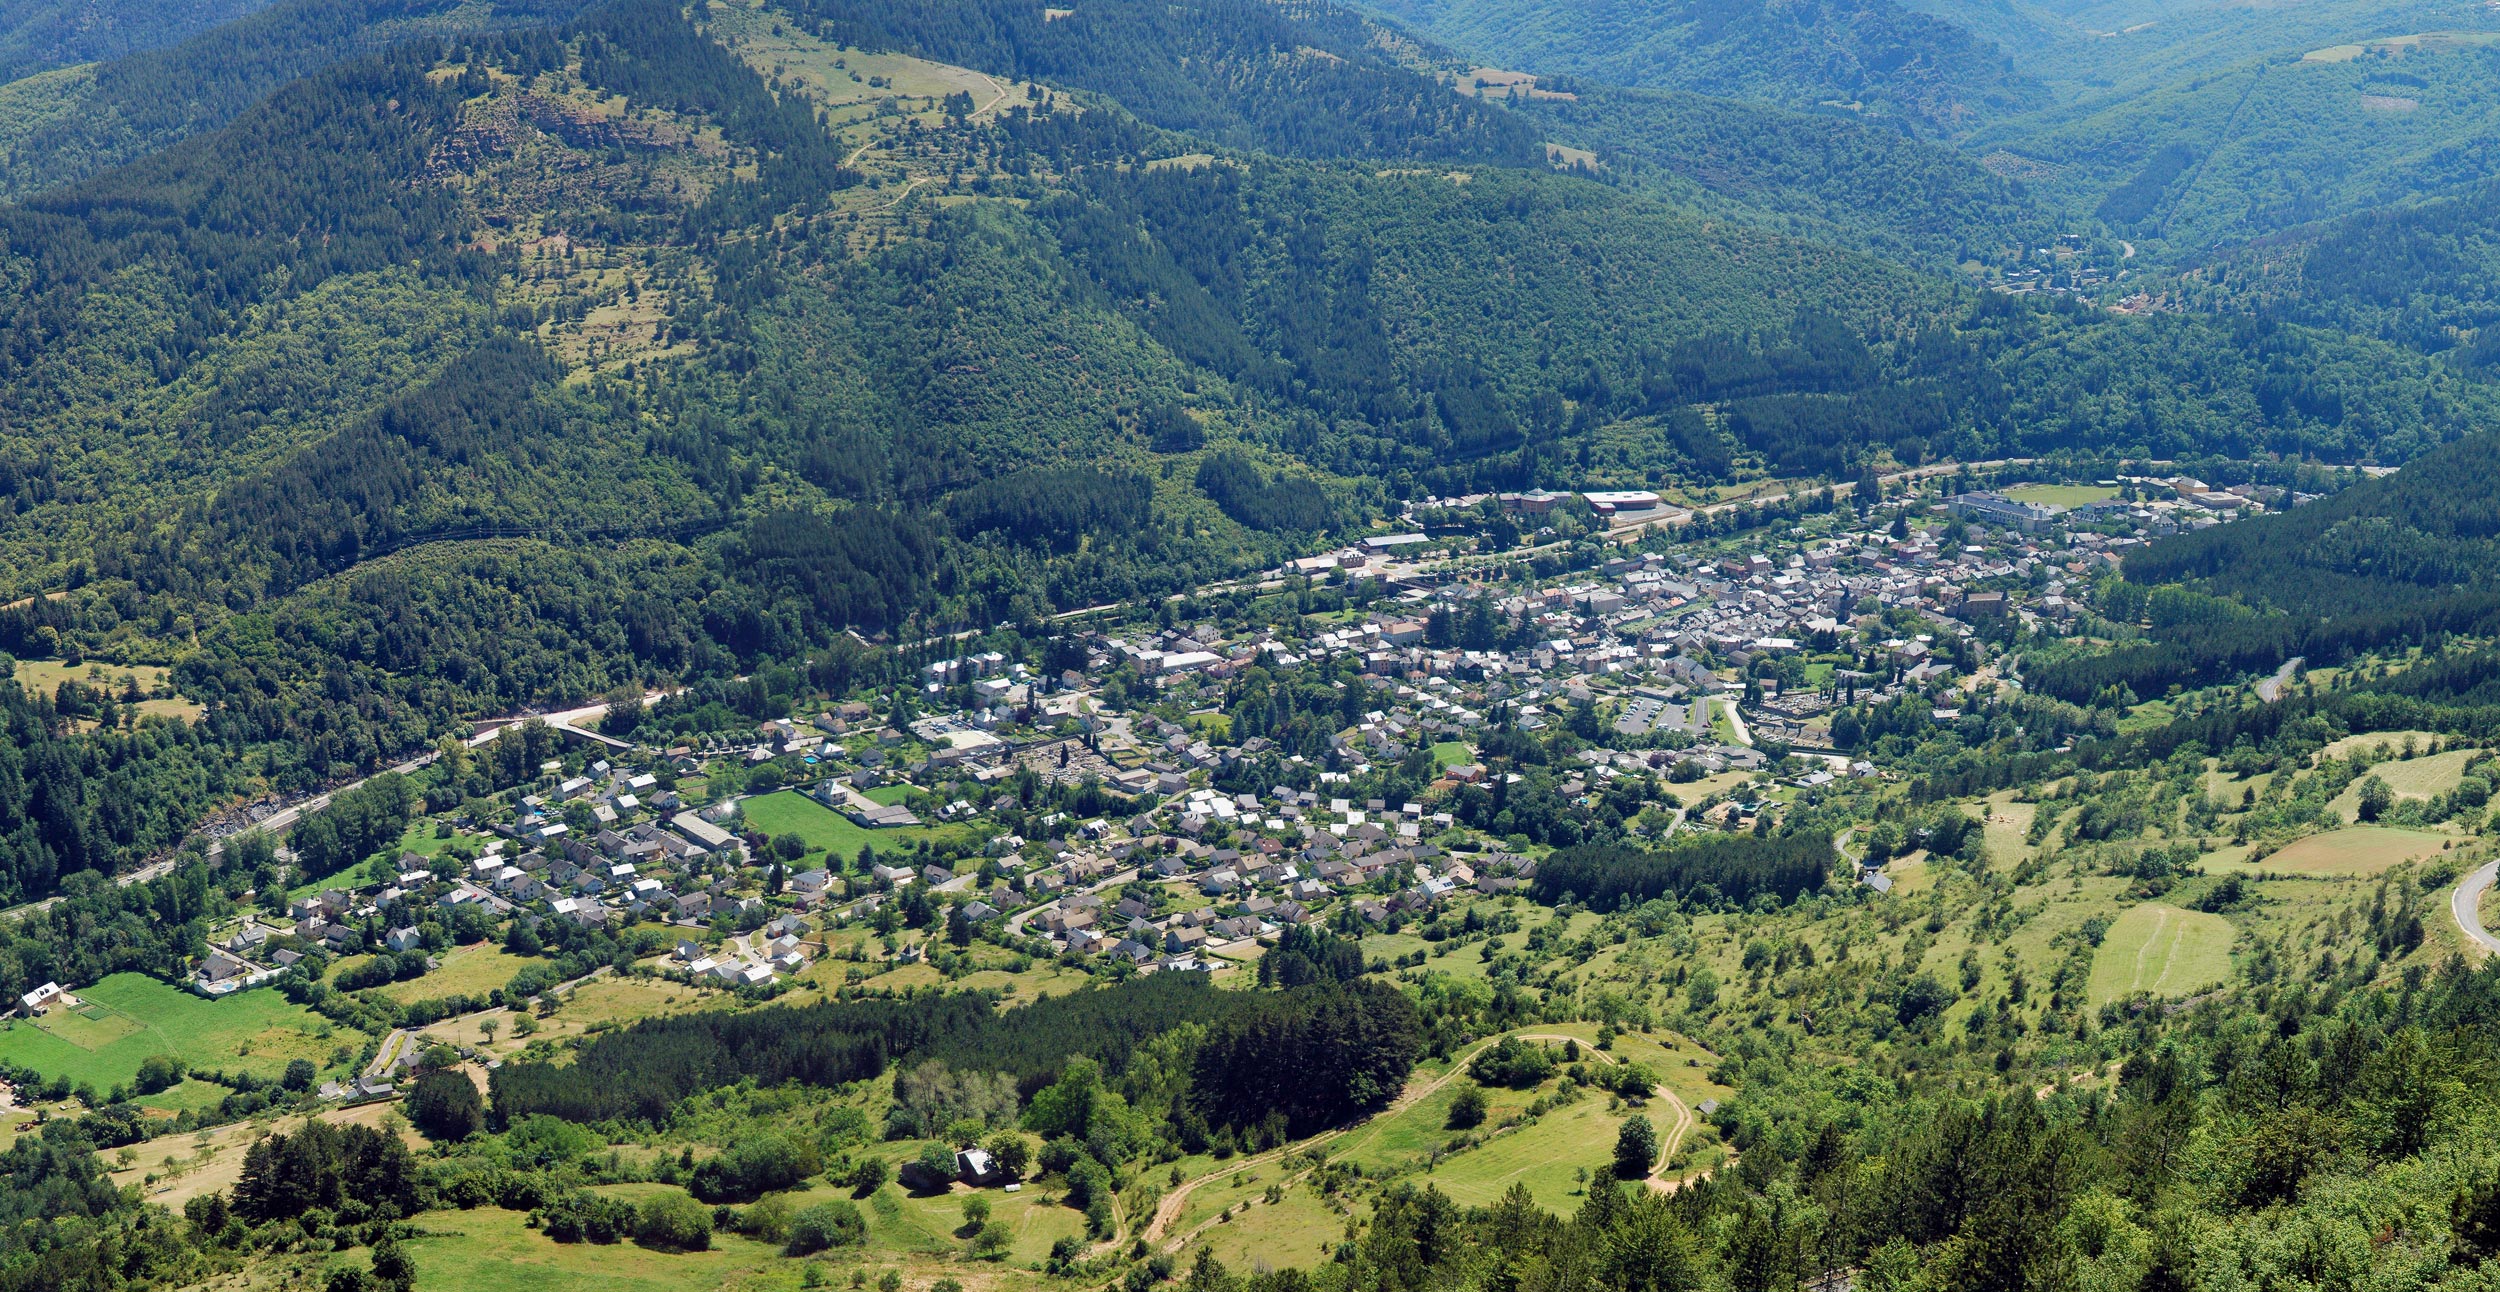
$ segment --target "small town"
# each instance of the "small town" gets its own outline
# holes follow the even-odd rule
[[[1227,598],[1228,613],[1192,615],[1170,603],[1147,622],[1066,625],[1041,653],[972,650],[926,660],[894,691],[822,697],[785,715],[655,745],[605,734],[619,705],[488,725],[435,759],[536,760],[520,788],[412,820],[410,848],[263,902],[216,937],[190,980],[203,997],[313,983],[424,982],[461,948],[505,927],[509,942],[549,943],[557,923],[622,939],[638,974],[762,1001],[799,989],[849,994],[914,965],[953,979],[975,971],[974,944],[1097,976],[1251,973],[1284,929],[1318,925],[1356,936],[1433,923],[1456,897],[1495,897],[1529,885],[1541,851],[1503,813],[1614,811],[1635,837],[1763,829],[1839,781],[1888,775],[1872,754],[1875,715],[1951,727],[1984,699],[2022,687],[2000,664],[2010,642],[2073,631],[2131,546],[2308,500],[2280,489],[2136,474],[2090,484],[1956,489],[1960,476],[1907,477],[1864,510],[1831,496],[1719,507],[1719,519],[1644,492],[1524,493],[1418,501],[1407,517],[1427,526],[1296,559]],[[496,1067],[501,1058],[460,1038],[460,1013],[554,1014],[570,987],[538,975],[410,1024]],[[385,1099],[427,1062],[425,1043],[394,1031],[318,1093],[339,1102]],[[1574,765],[1488,783],[1485,742],[1560,726],[1583,738]],[[1260,701],[1293,681],[1328,692],[1319,723],[1274,724]],[[266,850],[275,877],[298,858],[248,829],[220,847]],[[57,982],[25,995],[26,1016],[77,1007]],[[1518,553],[1486,550],[1493,526],[1517,532]],[[1861,881],[1886,890],[1892,878],[1868,865]],[[633,701],[660,715],[672,697]]]

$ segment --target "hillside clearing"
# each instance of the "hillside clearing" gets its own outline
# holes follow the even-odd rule
[[[2230,968],[2229,954],[2235,931],[2222,916],[2184,910],[2159,903],[2145,903],[2123,913],[2111,928],[2094,958],[2089,990],[2092,1003],[2101,1004],[2144,993],[2161,998],[2182,998],[2227,979]]]
[[[2359,826],[2303,838],[2254,863],[2241,863],[2231,868],[2262,870],[2266,872],[2329,877],[2371,877],[2395,865],[2439,854],[2450,840],[2448,836],[2381,826]]]

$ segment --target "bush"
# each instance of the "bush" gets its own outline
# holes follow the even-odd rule
[[[1468,1129],[1479,1125],[1486,1119],[1487,1101],[1482,1089],[1471,1085],[1461,1089],[1450,1109],[1446,1124],[1449,1129]]]
[[[866,1234],[865,1220],[858,1207],[848,1200],[836,1199],[807,1207],[791,1219],[785,1251],[792,1256],[801,1256],[835,1247],[853,1246],[864,1242]]]
[[[586,1241],[601,1244],[615,1243],[635,1231],[638,1219],[635,1207],[626,1200],[578,1191],[549,1202],[540,1213],[540,1230],[552,1241],[566,1243]]]
[[[1498,1085],[1516,1089],[1531,1089],[1550,1077],[1554,1069],[1554,1059],[1541,1047],[1520,1041],[1517,1037],[1506,1036],[1489,1049],[1482,1052],[1469,1064],[1468,1072],[1474,1080],[1485,1085]]]
[[[862,1160],[854,1166],[842,1182],[848,1185],[863,1196],[874,1192],[885,1184],[891,1176],[891,1166],[884,1159],[872,1156]]]
[[[186,1069],[182,1059],[167,1055],[152,1055],[142,1061],[134,1079],[134,1088],[137,1094],[144,1096],[159,1093],[181,1083],[185,1076]]]
[[[641,1206],[636,1215],[634,1238],[638,1244],[659,1250],[682,1251],[707,1251],[711,1245],[712,1219],[710,1211],[686,1194],[673,1193],[650,1199]]]
[[[701,1162],[695,1169],[690,1186],[695,1197],[709,1203],[750,1201],[766,1193],[790,1188],[821,1171],[821,1159],[813,1146],[774,1135],[739,1144],[723,1155]]]
[[[408,1112],[411,1122],[432,1139],[457,1142],[483,1129],[485,1122],[484,1102],[472,1080],[457,1071],[431,1071],[417,1079],[408,1100]]]

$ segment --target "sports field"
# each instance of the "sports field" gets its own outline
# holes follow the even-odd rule
[[[103,1089],[130,1081],[146,1057],[162,1054],[182,1058],[190,1067],[278,1075],[292,1058],[306,1058],[325,1066],[336,1048],[360,1046],[364,1034],[327,1021],[266,988],[241,992],[220,1000],[209,1000],[137,973],[121,973],[73,993],[82,1002],[79,1010],[54,1009],[38,1020],[12,1019],[0,1024],[0,1060]]]
[[[921,827],[869,830],[800,792],[787,790],[742,801],[740,805],[746,829],[773,837],[795,833],[805,841],[811,853],[834,852],[846,860],[855,857],[861,845],[872,845],[880,854],[914,840],[942,837],[942,828]]]
[[[2162,998],[2184,998],[2227,979],[2230,971],[2229,952],[2235,936],[2231,924],[2221,916],[2189,911],[2158,903],[2144,903],[2125,912],[2117,919],[2095,955],[2089,989],[2094,1005],[2124,999],[2141,991]]]
[[[2070,508],[2115,498],[2117,489],[2101,486],[2066,484],[2033,484],[2004,489],[2005,497],[2019,501],[2043,505]]]

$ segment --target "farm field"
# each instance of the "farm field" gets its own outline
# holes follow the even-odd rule
[[[2094,958],[2088,996],[2095,1005],[2120,1000],[2142,991],[2161,998],[2181,998],[2223,981],[2229,976],[2234,929],[2224,917],[2147,902],[2119,915]]]
[[[305,1058],[326,1067],[335,1049],[360,1045],[364,1034],[326,1021],[266,988],[211,1001],[137,973],[121,973],[74,993],[85,1007],[78,1011],[53,1010],[41,1020],[14,1019],[0,1025],[0,1060],[103,1089],[130,1081],[146,1058],[158,1054],[177,1056],[194,1068],[236,1070],[278,1076],[292,1058]]]
[[[2439,854],[2453,836],[2380,826],[2359,826],[2300,839],[2259,861],[2226,863],[2228,869],[2324,877],[2372,877],[2398,864]]]

